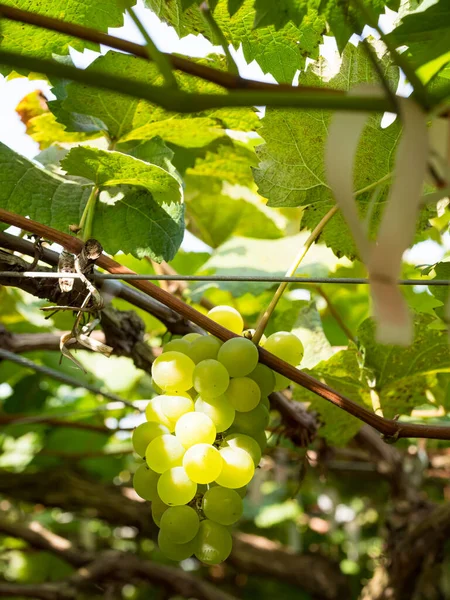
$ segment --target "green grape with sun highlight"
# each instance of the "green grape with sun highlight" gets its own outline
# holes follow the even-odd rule
[[[167,392],[176,391],[185,391],[191,388],[193,382],[192,378],[195,366],[195,363],[186,355],[181,352],[169,351],[162,354],[156,358],[152,365],[152,375],[153,379],[158,386]]]

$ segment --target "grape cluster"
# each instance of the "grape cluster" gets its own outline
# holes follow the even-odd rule
[[[269,393],[286,385],[284,380],[264,365],[258,363],[257,347],[246,337],[236,337],[223,343],[215,337],[191,333],[167,343],[151,368],[155,387],[160,388],[161,394],[150,400],[146,408],[146,421],[134,430],[132,440],[134,451],[145,459],[134,474],[133,485],[138,495],[152,503],[152,517],[159,527],[158,544],[162,553],[172,560],[180,561],[194,555],[201,561],[210,565],[218,564],[229,556],[233,544],[229,528],[243,513],[243,498],[266,445],[265,429],[269,421]],[[264,347],[292,364],[299,364],[303,355],[303,346],[295,335],[280,331],[264,340]],[[243,319],[236,310],[226,306],[211,309],[207,316],[237,334],[242,334]]]

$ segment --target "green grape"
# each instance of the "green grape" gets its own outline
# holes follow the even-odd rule
[[[190,479],[196,483],[201,484],[206,484],[212,482],[219,476],[222,469],[223,460],[218,450],[210,444],[201,443],[192,446],[187,450],[183,458],[183,466]]]
[[[180,544],[174,543],[167,538],[163,531],[160,531],[158,535],[158,545],[161,552],[168,558],[175,561],[181,561],[186,559],[193,555],[195,547],[194,540],[192,540],[184,544]]]
[[[152,500],[151,507],[151,511],[153,520],[158,527],[160,526],[160,523],[163,513],[170,507],[162,501],[158,495]]]
[[[153,501],[157,496],[157,483],[159,478],[159,474],[148,468],[146,464],[144,463],[139,466],[134,475],[133,480],[133,486],[137,494],[142,498],[149,501]]]
[[[190,346],[189,355],[196,364],[197,364],[204,360],[211,359],[216,359],[219,350],[222,344],[220,340],[213,336],[201,336],[192,342]]]
[[[237,377],[231,379],[226,395],[232,405],[236,411],[247,412],[253,409],[258,405],[261,398],[261,394],[260,389],[256,382],[247,377]]]
[[[251,437],[254,437],[253,434],[264,429],[268,425],[269,419],[269,413],[266,407],[260,404],[249,412],[236,412],[235,419],[231,428],[235,431],[247,434]]]
[[[262,397],[268,396],[274,391],[275,385],[275,375],[273,371],[265,365],[258,363],[255,368],[248,376],[248,377],[256,382],[260,388]]]
[[[223,460],[223,465],[221,473],[217,479],[216,477],[216,482],[220,485],[227,488],[240,488],[249,483],[253,476],[255,468],[252,458],[249,453],[240,448],[224,447],[219,450]],[[158,488],[159,491],[159,483]]]
[[[156,438],[148,445],[145,457],[149,467],[158,473],[162,473],[171,468],[182,465],[182,461],[185,451],[185,449],[178,439],[174,435],[166,434]]]
[[[244,377],[254,370],[258,362],[258,351],[256,346],[249,339],[238,337],[226,341],[221,347],[218,353],[217,358],[226,368],[231,377]]]
[[[223,395],[216,398],[210,398],[204,399],[200,396],[198,396],[195,402],[195,411],[203,413],[210,417],[216,427],[216,432],[219,433],[228,429],[234,421],[235,415],[235,410],[229,401],[226,395]]]
[[[255,467],[259,464],[262,454],[261,449],[257,441],[253,438],[247,435],[238,433],[232,433],[225,438],[222,443],[222,447],[228,446],[234,448],[240,448],[244,450],[249,453],[254,463]]]
[[[141,456],[144,456],[147,446],[152,440],[161,435],[170,433],[168,427],[156,422],[147,422],[139,425],[135,428],[132,434],[132,444],[135,452]]]
[[[205,414],[201,412],[193,412],[191,413],[187,413],[179,419],[175,427],[175,434],[180,443],[186,448],[188,448],[196,444],[202,443],[211,444],[215,441],[216,433],[216,429],[212,420]]]
[[[178,544],[184,544],[192,540],[197,534],[199,527],[199,519],[196,511],[192,508],[188,506],[183,505],[181,506],[173,506],[164,512],[161,518],[160,527],[163,534],[170,542]]]
[[[170,432],[174,432],[174,424],[167,418],[162,409],[162,403],[161,399],[165,396],[161,395],[155,397],[149,401],[146,407],[145,411],[146,417],[148,422],[155,422],[163,425],[168,428]]]
[[[212,359],[208,359],[202,361],[196,365],[193,375],[193,380],[194,386],[198,393],[205,397],[212,398],[220,396],[227,390],[229,383],[229,375],[227,369],[219,361]]]
[[[156,358],[152,365],[152,376],[157,385],[163,389],[170,392],[177,391],[185,391],[192,387],[192,377],[195,366],[194,362],[187,356],[181,352],[169,351],[162,354]]]
[[[276,372],[274,372],[275,380],[275,386],[274,391],[278,391],[283,390],[289,386],[291,382],[289,378]]]
[[[201,335],[203,334],[197,333],[190,333],[185,335],[184,335],[182,339],[190,344],[197,339],[204,336]]]
[[[174,427],[179,418],[184,414],[194,411],[194,404],[193,399],[184,395],[168,395],[166,396],[161,396],[161,408],[165,416],[170,420]]]
[[[217,306],[210,310],[207,315],[210,319],[222,326],[237,334],[241,334],[243,330],[244,324],[242,317],[237,310],[224,304],[223,306]]]
[[[169,351],[174,351],[182,353],[190,356],[190,343],[184,339],[178,338],[180,339],[174,339],[165,344],[162,349],[162,352],[165,353]]]
[[[301,361],[304,354],[304,349],[302,343],[297,336],[292,333],[282,331],[273,334],[269,336],[264,344],[264,349],[292,365],[297,366]]]
[[[170,506],[188,504],[195,496],[197,489],[197,484],[190,479],[182,466],[177,466],[166,471],[160,476],[157,487],[158,495],[164,503]]]
[[[219,486],[215,486],[208,490],[203,497],[202,506],[203,511],[207,518],[220,524],[228,526],[233,524],[242,516],[243,510],[243,503],[241,498],[235,490]]]
[[[268,397],[266,396],[267,397],[262,397],[260,402],[269,412],[270,410],[270,401]]]
[[[201,521],[199,531],[194,541],[195,548],[194,553],[197,558],[202,562],[209,565],[216,565],[226,560],[231,552],[232,546],[232,538],[230,533],[226,527],[208,519]]]

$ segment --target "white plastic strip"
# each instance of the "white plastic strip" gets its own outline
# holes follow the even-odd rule
[[[353,236],[361,258],[368,268],[373,302],[373,311],[377,326],[377,340],[382,343],[409,345],[413,339],[412,321],[405,301],[396,283],[401,273],[402,255],[413,241],[418,214],[422,198],[422,189],[426,173],[429,150],[426,114],[411,100],[398,98],[404,131],[397,149],[393,180],[375,244],[369,240],[366,228],[359,217],[353,190],[353,166],[360,136],[368,116],[364,114],[355,115],[335,113],[329,132],[325,156],[327,178]],[[373,95],[373,88],[366,87],[365,91]],[[361,89],[355,89],[351,93],[361,93]]]

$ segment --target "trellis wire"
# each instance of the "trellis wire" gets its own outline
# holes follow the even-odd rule
[[[112,274],[96,273],[95,277],[99,279],[108,280],[118,280],[131,281],[135,280],[166,281],[220,282],[277,283],[285,282],[289,283],[306,284],[336,284],[347,285],[370,284],[369,278],[341,278],[319,277],[298,277],[294,276],[288,277],[277,276],[235,275],[182,275],[178,274],[174,275],[152,274]],[[27,272],[3,271],[0,274],[0,278],[70,278],[74,279],[80,277],[77,273],[29,271]],[[446,286],[450,284],[450,280],[434,279],[429,280],[417,279],[399,279],[397,285],[420,286]]]

